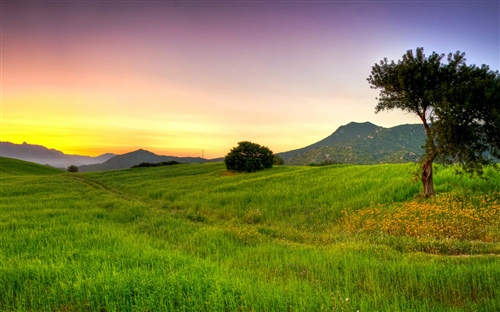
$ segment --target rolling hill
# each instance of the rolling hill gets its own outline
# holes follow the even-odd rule
[[[198,163],[207,162],[207,160],[203,158],[197,157],[186,157],[164,156],[157,155],[151,152],[141,149],[139,150],[121,155],[115,156],[100,164],[96,164],[79,166],[79,171],[83,172],[94,171],[103,171],[110,170],[127,169],[133,166],[144,162],[155,163],[172,161],[176,161],[182,163]]]
[[[168,166],[135,170],[72,174],[50,167],[0,157],[0,259],[0,311],[357,311],[449,311],[500,311],[500,209],[498,188],[500,177],[495,170],[488,180],[469,176],[457,177],[453,168],[443,168],[434,178],[441,194],[430,199],[415,198],[420,188],[419,183],[411,183],[414,164],[348,165],[319,167],[297,166],[280,166],[250,174],[228,174],[223,163]]]
[[[4,157],[0,157],[0,174],[17,175],[44,175],[57,174],[63,172],[62,170],[49,166],[45,165],[36,164],[32,162],[25,161],[17,159]]]
[[[49,149],[40,145],[29,144],[25,142],[22,144],[16,144],[9,142],[0,142],[0,156],[18,159],[44,165],[49,165],[58,168],[66,168],[71,165],[76,165],[76,166],[100,163],[104,162],[113,157],[117,154],[108,153],[95,157],[75,155],[69,155],[54,149]]]
[[[389,128],[380,127],[369,122],[360,123],[352,122],[338,128],[334,133],[322,140],[303,148],[276,154],[284,160],[286,165],[296,165],[319,164],[327,162],[336,163],[365,164],[390,163],[398,163],[415,161],[419,159],[423,152],[422,145],[425,145],[425,133],[421,124],[407,124]]]

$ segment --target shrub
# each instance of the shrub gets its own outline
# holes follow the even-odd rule
[[[274,160],[273,152],[268,148],[248,141],[238,142],[238,146],[233,148],[225,157],[226,169],[241,172],[253,172],[272,167]]]
[[[277,155],[274,155],[274,160],[273,165],[284,165],[285,163],[283,159]]]
[[[332,165],[341,164],[341,163],[334,160],[327,159],[319,163],[312,163],[308,165],[310,166],[327,166]]]
[[[78,172],[79,168],[78,167],[74,165],[70,165],[67,169],[68,172]]]

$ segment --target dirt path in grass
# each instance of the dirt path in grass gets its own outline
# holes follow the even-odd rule
[[[443,255],[443,256],[459,258],[464,258],[481,257],[500,257],[500,254],[490,253],[485,253],[483,254],[470,254],[452,255]]]
[[[101,183],[96,181],[79,176],[70,176],[68,175],[67,177],[76,181],[87,185],[97,190],[103,191],[113,196],[114,196],[130,201],[143,201],[142,199],[136,198],[132,196],[129,194],[120,192],[110,188],[104,184]]]

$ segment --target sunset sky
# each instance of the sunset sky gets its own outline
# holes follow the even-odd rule
[[[163,155],[191,156],[222,157],[240,141],[247,140],[267,146],[276,153],[303,147],[320,140],[351,121],[367,121],[386,127],[407,123],[420,123],[416,117],[398,111],[374,113],[378,91],[371,89],[367,81],[372,65],[384,58],[397,60],[409,49],[424,47],[425,54],[465,51],[468,64],[488,64],[492,70],[500,70],[500,1],[172,1],[1,1],[1,141],[38,144],[72,154],[97,155],[107,152],[123,153],[142,148]]]

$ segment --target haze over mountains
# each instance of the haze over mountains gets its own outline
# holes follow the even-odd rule
[[[422,124],[409,124],[388,128],[381,127],[368,122],[360,123],[352,122],[339,128],[329,136],[311,145],[298,149],[276,154],[284,160],[286,165],[301,165],[329,163],[373,164],[380,163],[396,163],[417,161],[423,152],[422,146],[425,142],[425,134]],[[59,168],[66,168],[71,165],[77,165],[80,171],[97,171],[126,169],[144,162],[155,163],[173,161],[184,163],[197,163],[219,161],[223,161],[223,158],[214,159],[210,160],[198,157],[187,157],[161,156],[142,149],[121,155],[109,153],[96,157],[73,155],[68,155],[53,149],[48,149],[40,145],[22,144],[15,144],[8,142],[0,142],[0,156],[20,159]]]
[[[21,144],[16,144],[8,142],[0,142],[0,156],[19,159],[45,165],[49,165],[53,167],[66,169],[69,165],[74,165],[79,167],[79,171],[102,171],[109,170],[126,169],[144,162],[148,162],[153,163],[169,161],[176,161],[182,163],[186,163],[207,162],[207,159],[196,157],[159,156],[151,152],[140,149],[136,151],[120,155],[108,153],[95,157],[75,155],[67,155],[60,151],[53,149],[49,149],[39,145],[34,145],[25,143]]]
[[[58,168],[66,168],[71,165],[74,165],[78,166],[91,164],[102,163],[115,156],[117,154],[107,153],[96,157],[76,155],[69,155],[54,149],[49,149],[40,145],[27,144],[25,141],[23,144],[16,144],[9,142],[0,142],[0,156],[5,157],[18,159],[40,164],[47,165]]]

